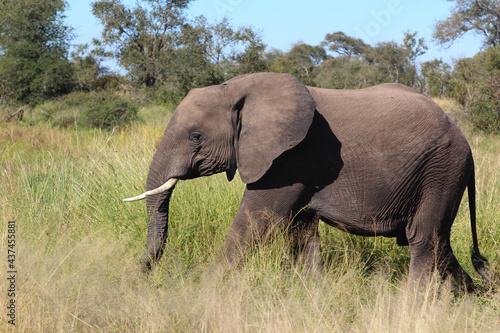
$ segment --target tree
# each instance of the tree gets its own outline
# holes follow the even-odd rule
[[[322,43],[323,46],[327,46],[330,51],[338,53],[340,55],[344,55],[349,57],[355,56],[359,56],[366,52],[369,45],[365,44],[361,39],[354,38],[346,35],[344,32],[339,31],[334,33],[325,35],[325,39]]]
[[[417,31],[412,33],[409,31],[404,32],[403,45],[406,52],[406,56],[411,64],[416,65],[416,58],[426,53],[428,49],[427,45],[425,44],[425,40],[422,38],[416,39]]]
[[[338,89],[357,89],[371,86],[385,81],[384,77],[375,65],[366,62],[360,57],[338,56],[340,57],[331,57],[321,63],[321,64],[316,70],[316,74],[315,81],[318,86],[323,88]]]
[[[0,62],[0,91],[1,99],[17,103],[24,103],[35,104],[50,98],[69,92],[72,86],[72,67],[67,57],[68,53],[69,43],[72,38],[71,29],[63,24],[63,13],[67,4],[62,0],[19,0],[17,1],[0,1]]]
[[[388,42],[383,42],[371,47],[365,56],[365,59],[379,68],[386,78],[385,82],[401,83],[409,86],[416,87],[418,83],[417,76],[417,69],[416,58],[426,52],[427,48],[424,40],[421,38],[417,40],[416,33],[411,33],[407,31],[404,35],[402,46],[394,41]]]
[[[470,106],[473,123],[480,129],[486,132],[500,134],[500,46],[491,47],[479,54],[483,68],[483,75],[481,78],[483,81],[481,87],[481,93],[477,100],[473,101]]]
[[[266,67],[261,55],[265,47],[257,33],[250,28],[233,29],[226,20],[210,25],[203,16],[191,20],[187,19],[184,13],[190,0],[138,0],[134,9],[129,8],[122,4],[120,0],[99,0],[92,4],[94,14],[104,26],[102,37],[105,43],[117,49],[115,56],[135,81],[148,87],[154,87],[160,85],[170,98],[177,99],[182,96],[191,88],[220,83],[233,76],[241,73],[260,71]]]
[[[74,80],[76,89],[86,91],[95,90],[99,88],[104,88],[103,86],[109,78],[109,68],[103,65],[102,62],[112,56],[111,52],[105,50],[100,41],[94,38],[92,42],[92,47],[88,44],[83,44],[77,45],[75,50],[71,54],[71,58],[74,68]]]
[[[485,131],[495,133],[500,133],[500,46],[490,47],[471,58],[465,58],[458,60],[454,66],[451,83],[451,95],[457,99],[460,103],[469,108],[473,123],[479,128]]]
[[[324,49],[325,58],[314,68],[314,80],[317,85],[324,88],[357,89],[383,83],[395,82],[414,87],[418,86],[417,58],[426,52],[427,47],[423,38],[417,38],[417,33],[405,32],[402,45],[393,41],[379,43],[373,46],[365,43],[360,39],[351,37],[340,31],[325,36],[325,40],[320,45],[327,48],[338,55],[334,57],[327,55]]]
[[[434,60],[425,62],[421,64],[422,88],[423,92],[427,94],[432,97],[441,97],[446,91],[450,84],[451,74],[451,66],[444,62],[440,59],[434,59]]]
[[[387,78],[387,82],[393,82],[397,83],[404,82],[403,76],[405,73],[405,66],[406,62],[404,49],[395,42],[391,41],[392,42],[384,42],[378,43],[373,47],[372,47],[368,56],[369,62],[378,67],[380,71],[384,73]]]
[[[188,45],[199,40],[199,43],[202,48],[198,52],[204,59],[206,75],[211,78],[207,84],[216,84],[221,83],[232,77],[240,74],[258,72],[265,70],[267,65],[263,58],[263,53],[266,46],[257,32],[248,27],[233,28],[225,18],[221,21],[214,24],[208,24],[204,17],[198,17],[193,24],[194,30],[190,25],[186,25],[183,35],[183,45]],[[189,30],[197,31],[197,38],[187,37],[190,35]]]
[[[450,45],[456,40],[463,36],[467,32],[472,31],[480,35],[484,38],[484,46],[493,46],[500,45],[500,2],[497,0],[447,0],[455,3],[451,15],[447,18],[438,22],[434,27],[434,31],[433,36],[435,40],[441,44]]]
[[[232,58],[235,62],[236,66],[235,71],[231,74],[237,75],[239,74],[261,72],[267,70],[267,64],[263,59],[263,54],[266,47],[258,33],[248,27],[241,27],[237,33],[237,43],[242,44],[243,48],[243,52],[236,52]]]
[[[203,16],[197,18],[192,22],[186,23],[181,30],[178,37],[178,45],[172,51],[172,55],[168,65],[165,69],[164,76],[161,85],[167,91],[170,99],[177,99],[183,97],[192,88],[201,87],[209,85],[219,84],[239,74],[261,71],[267,69],[262,54],[265,47],[257,33],[250,28],[244,27],[236,29],[230,26],[226,19],[214,24],[209,24]]]
[[[184,11],[191,0],[138,0],[134,9],[129,8],[122,4],[121,0],[99,0],[92,3],[92,11],[104,27],[102,35],[104,43],[114,47],[117,51],[115,55],[118,59],[120,65],[124,67],[133,78],[149,87],[153,87],[159,78],[165,78],[165,71],[173,57],[173,52],[179,43],[178,39],[180,32],[186,21]]]
[[[435,25],[433,37],[441,44],[450,45],[465,34],[471,31],[483,37],[484,51],[478,53],[472,58],[459,59],[455,64],[450,83],[451,93],[459,102],[469,108],[474,124],[479,128],[486,131],[500,133],[500,84],[500,2],[496,0],[454,0],[455,4],[449,17]]]
[[[315,73],[314,74],[315,68],[321,64],[321,62],[327,59],[326,51],[320,46],[312,46],[302,42],[298,42],[286,53],[279,55],[275,53],[268,56],[276,59],[269,64],[270,70],[274,72],[288,73],[294,75],[301,80],[304,84],[311,85],[316,85],[314,81]]]
[[[406,75],[405,80],[407,81],[402,81],[403,83],[413,87],[417,88],[418,82],[417,64],[416,59],[427,52],[428,48],[423,38],[417,38],[417,32],[405,31],[403,41],[403,46],[405,51],[406,69]],[[418,87],[420,89],[423,87]]]

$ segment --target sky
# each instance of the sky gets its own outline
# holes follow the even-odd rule
[[[298,41],[317,46],[324,38],[326,34],[341,31],[352,37],[360,38],[366,43],[373,45],[379,42],[395,41],[402,44],[404,31],[417,32],[417,38],[424,38],[429,49],[427,53],[417,59],[420,63],[437,58],[452,64],[454,59],[472,56],[481,50],[481,38],[471,32],[446,49],[432,41],[432,30],[436,22],[449,16],[454,3],[446,0],[352,0],[348,1],[326,0],[310,0],[304,1],[292,0],[198,0],[191,3],[187,13],[192,18],[202,15],[206,17],[209,23],[215,23],[226,17],[234,28],[247,25],[259,32],[268,50],[276,48],[286,52]],[[100,37],[102,28],[91,13],[91,1],[69,0],[69,8],[66,13],[66,23],[74,28],[77,36],[72,44],[89,43],[92,39]],[[123,4],[134,7],[136,0],[122,0]]]

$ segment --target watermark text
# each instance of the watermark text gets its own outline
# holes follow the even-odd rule
[[[16,284],[17,279],[16,256],[16,221],[8,221],[7,248],[7,295],[8,299],[6,308],[7,322],[12,325],[16,325],[16,291],[17,293]]]
[[[369,13],[373,20],[368,21],[363,27],[357,27],[355,32],[357,37],[358,37],[365,41],[369,42],[380,34],[383,29],[389,26],[393,18],[403,12],[403,5],[400,0],[389,0],[386,5],[384,9],[377,10],[373,10]],[[410,0],[405,2],[411,2]]]
[[[244,0],[213,0],[213,5],[218,17],[225,17],[228,13],[233,11],[239,6],[243,3]]]

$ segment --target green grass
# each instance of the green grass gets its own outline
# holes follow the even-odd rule
[[[6,273],[7,221],[15,218],[17,225],[16,265],[19,272],[17,283],[17,332],[237,332],[242,331],[303,332],[495,332],[500,326],[500,293],[494,290],[478,296],[454,297],[447,284],[432,283],[425,292],[416,296],[405,288],[409,257],[407,247],[397,247],[394,239],[357,237],[321,224],[322,248],[327,268],[323,277],[308,278],[292,263],[283,238],[279,235],[274,243],[266,245],[249,258],[244,268],[221,281],[206,273],[223,242],[239,204],[244,186],[238,178],[229,184],[223,174],[179,183],[172,198],[168,242],[161,264],[148,276],[139,273],[138,261],[146,243],[145,203],[123,203],[121,199],[143,192],[150,161],[166,124],[144,122],[134,127],[111,131],[51,128],[46,126],[26,127],[11,123],[0,126],[0,196],[2,271]],[[478,209],[478,230],[481,250],[499,276],[500,270],[500,138],[466,131],[475,154]],[[452,245],[460,263],[481,284],[470,262],[471,235],[467,201],[465,197],[452,233]],[[2,274],[0,306],[6,308],[7,281]],[[0,331],[15,331],[6,322],[5,310],[1,312]],[[148,115],[161,111],[151,108],[138,111]]]

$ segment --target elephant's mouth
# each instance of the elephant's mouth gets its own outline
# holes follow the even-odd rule
[[[209,157],[205,157],[207,158],[202,158],[198,159],[194,162],[188,178],[196,178],[202,176],[208,176],[222,172],[226,171],[230,168],[226,164],[221,162],[216,159]]]

